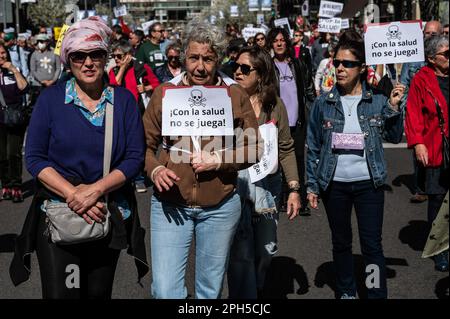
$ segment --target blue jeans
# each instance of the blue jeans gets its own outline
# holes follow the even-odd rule
[[[157,299],[182,299],[187,298],[187,290],[185,284],[185,274],[189,251],[192,240],[195,235],[196,260],[195,267],[195,298],[200,299],[215,299],[220,298],[224,276],[228,261],[231,244],[240,218],[241,210],[240,198],[235,191],[215,207],[203,208],[192,208],[179,206],[166,202],[162,202],[156,197],[152,195],[151,204],[151,251],[153,280],[152,285],[152,296]]]
[[[384,191],[380,188],[375,189],[371,180],[356,182],[332,182],[326,191],[321,194],[327,215],[332,234],[334,268],[336,272],[336,294],[338,298],[344,294],[356,296],[356,286],[354,273],[352,249],[352,236],[351,219],[352,207],[355,207],[360,240],[360,244],[365,265],[377,265],[379,270],[379,288],[368,288],[368,299],[387,298],[386,269],[382,246],[382,231],[384,204]],[[374,273],[370,270],[367,275]]]
[[[240,220],[231,249],[229,266],[227,271],[229,296],[230,299],[257,299],[259,292],[262,292],[267,272],[270,266],[273,255],[275,255],[278,249],[277,242],[277,235],[278,213],[255,214],[254,209],[255,205],[241,195],[242,205],[242,214]],[[281,172],[266,177],[267,181],[266,186],[268,192],[272,195],[279,212],[282,181]]]

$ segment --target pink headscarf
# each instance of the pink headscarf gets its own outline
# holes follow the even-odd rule
[[[68,57],[70,53],[78,51],[90,51],[98,49],[102,49],[108,52],[108,47],[109,41],[112,31],[99,16],[92,16],[88,18],[75,23],[66,31],[61,47],[61,52],[60,59],[63,64],[68,64]]]

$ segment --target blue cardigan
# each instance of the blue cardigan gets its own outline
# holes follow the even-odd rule
[[[31,175],[36,178],[45,167],[52,167],[65,178],[74,178],[86,184],[91,184],[103,177],[104,125],[97,127],[90,123],[73,103],[64,104],[66,81],[48,88],[41,93],[33,111],[27,135],[25,154],[26,166]],[[144,132],[142,122],[136,102],[132,94],[124,88],[114,87],[114,115],[111,169],[119,169],[129,180],[137,176],[143,165],[145,150]]]

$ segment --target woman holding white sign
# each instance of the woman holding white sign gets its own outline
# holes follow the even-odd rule
[[[219,29],[207,24],[193,22],[188,26],[183,55],[186,71],[155,90],[143,119],[147,142],[146,169],[155,186],[151,202],[151,245],[153,278],[152,293],[154,298],[184,299],[188,296],[185,284],[185,274],[190,245],[194,235],[196,242],[196,270],[195,297],[205,299],[220,298],[223,279],[231,245],[240,218],[241,206],[239,195],[235,191],[237,183],[237,172],[257,162],[257,148],[258,126],[248,95],[231,79],[217,71],[226,45],[225,36]],[[157,158],[155,154],[160,144],[164,145]]]
[[[403,122],[399,106],[400,101],[404,93],[404,86],[398,85],[394,88],[389,99],[371,88],[366,82],[366,72],[364,43],[361,37],[354,31],[347,31],[342,36],[337,46],[333,63],[336,69],[337,84],[329,93],[319,96],[312,108],[308,127],[307,140],[308,149],[307,158],[307,183],[308,199],[312,208],[317,209],[319,195],[323,200],[331,231],[333,247],[333,259],[336,272],[336,297],[342,299],[356,299],[356,283],[353,268],[351,216],[353,205],[356,212],[361,248],[368,275],[367,280],[368,298],[387,298],[386,275],[385,261],[381,241],[384,207],[384,191],[382,187],[386,180],[386,168],[382,143],[383,138],[395,144],[401,141],[403,130]]]
[[[238,192],[241,197],[242,207],[242,217],[232,247],[228,272],[228,278],[229,298],[234,299],[255,299],[262,296],[265,278],[273,256],[277,251],[277,225],[282,183],[281,171],[267,172],[263,179],[253,182],[249,170],[253,169],[264,171],[265,157],[260,162],[248,169],[239,172],[238,185]],[[276,92],[274,68],[270,55],[262,48],[255,46],[251,48],[245,48],[241,50],[234,65],[234,79],[247,91],[260,127],[271,126],[276,129],[273,135],[277,135],[277,145],[271,145],[272,140],[268,138],[265,142],[265,150],[271,149],[276,156],[276,164],[280,163],[289,185],[289,196],[287,204],[287,215],[291,221],[297,216],[301,205],[299,191],[300,187],[294,148],[294,142],[291,136],[286,108]],[[271,154],[263,154],[270,158]]]

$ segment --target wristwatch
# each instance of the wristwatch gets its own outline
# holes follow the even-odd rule
[[[289,187],[289,193],[295,192],[299,193],[300,189],[300,186],[298,185],[296,185],[292,187]]]

